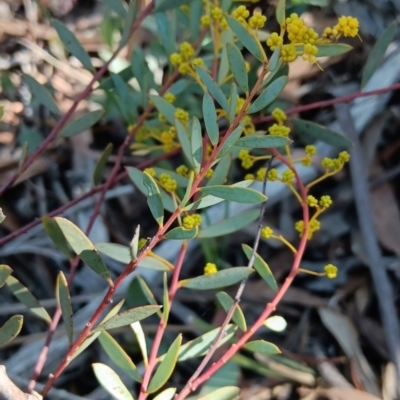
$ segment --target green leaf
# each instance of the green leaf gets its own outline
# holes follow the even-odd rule
[[[279,0],[276,9],[276,18],[279,25],[284,25],[285,21],[285,16],[286,0]]]
[[[177,227],[169,231],[164,235],[164,239],[170,239],[179,240],[192,239],[196,237],[198,232],[198,228],[196,227],[195,227],[191,229],[186,229],[182,227]]]
[[[274,291],[278,291],[278,286],[274,277],[268,265],[256,251],[255,256],[254,267],[259,274]],[[248,259],[250,260],[253,252],[252,248],[246,244],[242,244],[243,251],[244,251]]]
[[[29,143],[27,142],[25,142],[22,149],[20,161],[19,159],[18,170],[18,172],[21,173],[21,169],[28,155],[29,149]]]
[[[264,202],[267,198],[265,195],[253,189],[248,188],[236,187],[232,185],[217,185],[213,186],[209,186],[203,187],[199,189],[202,193],[206,195],[210,195],[221,198],[225,200],[233,201],[238,203],[251,204],[256,204]]]
[[[341,43],[332,43],[330,44],[320,44],[315,46],[319,49],[318,50],[317,57],[323,57],[334,56],[338,55],[343,54],[353,49],[353,47],[347,44]],[[296,46],[296,50],[302,51],[304,50],[304,46]]]
[[[130,254],[132,260],[136,260],[139,248],[140,229],[140,225],[138,225],[135,230],[133,237],[129,244],[129,248]]]
[[[193,171],[190,171],[189,174],[189,180],[186,189],[185,194],[181,202],[181,207],[185,206],[187,203],[189,201],[192,188],[194,179],[195,176]]]
[[[135,0],[131,0],[129,6],[128,12],[125,19],[124,23],[124,27],[122,32],[121,34],[121,38],[119,46],[121,48],[125,46],[126,45],[131,34],[132,27],[135,20],[138,9],[138,2]]]
[[[161,388],[169,379],[173,372],[178,359],[178,355],[182,340],[182,334],[179,334],[168,350],[165,356],[158,367],[156,371],[149,384],[147,391],[149,393],[153,393]]]
[[[198,73],[200,79],[214,99],[215,99],[226,112],[229,113],[229,104],[224,94],[220,88],[217,84],[212,78],[205,70],[205,69],[199,66],[195,65],[196,72]]]
[[[352,142],[342,135],[327,128],[326,127],[312,122],[294,118],[290,120],[293,122],[296,133],[303,137],[321,141],[329,144],[335,146],[343,148],[352,148]]]
[[[217,77],[217,82],[219,86],[223,85],[227,76],[229,72],[229,63],[227,54],[226,47],[222,47],[219,63]],[[225,30],[222,35],[224,35],[227,30]],[[233,38],[233,33],[231,32],[230,32],[232,36]]]
[[[93,343],[97,338],[100,334],[100,332],[96,332],[92,334],[86,339],[85,339],[81,346],[75,351],[71,357],[71,361],[75,359],[77,357]]]
[[[118,375],[111,368],[106,365],[99,363],[93,363],[92,366],[96,377],[101,386],[116,400],[134,400],[134,399]]]
[[[12,270],[9,266],[4,264],[0,264],[0,289],[6,282],[7,278],[11,275],[12,271]]]
[[[183,152],[190,165],[192,165],[193,161],[192,160],[191,147],[191,143],[186,129],[182,123],[177,119],[176,118],[175,123],[177,134],[178,139],[182,147]]]
[[[192,123],[191,144],[191,151],[194,168],[197,174],[200,172],[202,160],[203,150],[202,135],[201,126],[199,121],[195,116]]]
[[[146,341],[143,329],[140,322],[138,321],[131,324],[130,325],[131,328],[135,336],[141,352],[144,363],[144,365],[148,365],[148,361],[147,348]]]
[[[251,53],[259,60],[262,62],[267,59],[265,54],[261,46],[257,41],[255,37],[251,35],[249,31],[239,22],[231,16],[227,16],[226,19],[230,27],[235,34],[246,49]]]
[[[120,0],[101,0],[105,3],[120,17],[122,18],[126,18],[127,12]]]
[[[83,132],[89,129],[99,121],[104,114],[104,110],[97,110],[87,113],[82,117],[71,123],[67,125],[60,131],[59,135],[63,137],[71,137]]]
[[[25,286],[22,285],[17,279],[12,276],[9,276],[6,281],[8,287],[16,298],[30,310],[34,314],[38,317],[44,320],[45,322],[50,323],[51,319],[44,307],[42,307],[38,301]]]
[[[287,138],[281,136],[265,135],[252,135],[241,138],[237,141],[235,145],[239,147],[250,148],[275,148],[284,146],[290,144],[291,140]]]
[[[142,171],[137,169],[133,167],[126,167],[128,175],[135,185],[139,190],[141,192],[147,197],[148,195],[148,190],[143,182],[144,174]],[[176,207],[171,197],[164,189],[160,188],[159,189],[162,198],[162,202],[165,209],[170,212],[174,211]]]
[[[113,337],[106,331],[102,331],[98,337],[99,342],[107,354],[114,363],[120,368],[130,377],[134,380],[139,382],[143,381],[138,371],[136,366],[132,360],[129,356]]]
[[[62,231],[59,226],[55,220],[47,216],[43,216],[42,221],[44,228],[47,234],[53,242],[59,251],[60,250],[69,260],[72,259],[72,253],[67,241]]]
[[[161,307],[157,305],[148,305],[145,306],[134,308],[121,313],[111,318],[105,322],[100,324],[92,330],[93,332],[105,330],[113,329],[128,325],[133,323],[144,319],[157,312]]]
[[[281,60],[280,56],[281,52],[281,48],[278,46],[277,46],[272,55],[269,61],[268,68],[269,71],[275,71],[279,68],[281,64]]]
[[[202,290],[208,290],[221,288],[225,287],[230,286],[239,282],[243,279],[250,275],[253,271],[252,269],[245,267],[234,267],[232,268],[228,268],[211,275],[203,275],[193,278],[182,280],[178,283],[179,287],[183,287],[191,289]]]
[[[229,135],[227,139],[222,146],[219,152],[217,157],[220,158],[224,157],[231,149],[236,143],[239,139],[242,133],[244,126],[244,122],[241,122],[237,128]]]
[[[3,223],[6,217],[3,212],[1,208],[0,209],[0,224]]]
[[[229,64],[236,81],[245,93],[248,94],[249,90],[248,79],[245,62],[243,57],[239,48],[232,43],[227,43],[226,47]]]
[[[84,67],[90,71],[94,70],[89,54],[87,52],[80,43],[76,37],[64,24],[57,20],[53,20],[52,23],[53,26],[56,30],[59,36],[61,41],[66,49],[80,61]]]
[[[93,179],[94,185],[98,185],[100,182],[102,178],[104,170],[108,161],[110,155],[111,155],[113,148],[113,144],[109,143],[104,150],[97,163],[93,174]]]
[[[178,357],[179,362],[185,361],[194,358],[199,357],[207,353],[207,352],[214,341],[219,334],[220,328],[218,327],[200,336],[193,340],[188,342],[181,346]],[[230,324],[225,327],[221,342],[220,342],[218,347],[228,342],[234,335],[237,329],[235,325]]]
[[[154,218],[157,222],[159,226],[163,226],[164,214],[164,210],[163,203],[159,188],[153,178],[145,171],[143,174],[143,184],[148,188],[148,194],[147,203],[152,214]]]
[[[4,345],[9,342],[13,340],[20,332],[23,324],[23,316],[21,315],[14,315],[4,323],[4,324],[0,329],[0,346]]]
[[[101,321],[100,323],[103,323],[107,321],[113,317],[118,314],[125,302],[125,299],[122,299],[121,301],[111,308],[111,309]]]
[[[211,392],[206,395],[199,398],[196,400],[216,400],[214,399],[223,400],[235,400],[239,399],[240,394],[240,390],[238,387],[232,386],[226,386],[228,387],[223,387]]]
[[[221,158],[221,159],[218,163],[211,178],[209,180],[206,186],[220,185],[224,183],[227,178],[230,168],[232,160],[232,158],[230,154],[228,154]]]
[[[62,271],[61,270],[57,277],[56,286],[56,293],[57,303],[61,309],[64,323],[68,339],[71,346],[73,342],[73,323],[72,319],[73,313],[70,294],[67,281]]]
[[[240,230],[248,225],[256,219],[259,215],[259,210],[253,209],[254,210],[249,210],[237,215],[232,216],[217,223],[209,225],[207,227],[200,229],[199,233],[197,237],[199,238],[205,238],[216,237],[226,235]]]
[[[183,5],[187,5],[191,3],[194,0],[164,0],[160,2],[159,3],[156,7],[156,13],[169,10],[177,8]]]
[[[170,311],[170,307],[169,294],[167,276],[166,272],[164,272],[163,275],[163,310],[162,315],[164,323],[166,326],[168,324],[168,320]]]
[[[100,256],[97,250],[85,234],[76,226],[71,222],[61,217],[56,217],[54,218],[64,235],[66,239],[74,251],[85,264],[109,283],[111,287],[113,284],[110,275],[106,266]]]
[[[268,355],[275,354],[280,354],[281,352],[277,346],[272,343],[262,340],[254,340],[256,341],[247,342],[244,346],[244,348],[253,352],[256,352]]]
[[[236,111],[238,96],[238,92],[236,84],[232,82],[231,85],[231,87],[229,99],[230,110],[228,116],[229,122],[232,123],[234,122]]]
[[[273,102],[280,94],[286,85],[287,83],[287,77],[280,77],[272,82],[258,97],[252,104],[246,113],[251,114],[257,112],[263,109]]]
[[[170,124],[174,125],[175,123],[175,116],[176,108],[166,100],[162,97],[155,95],[150,95],[150,97],[154,105],[157,109],[167,120]]]
[[[377,40],[374,46],[370,52],[363,70],[361,84],[361,89],[365,87],[366,84],[370,79],[376,70],[382,59],[389,45],[392,41],[395,35],[397,26],[394,20],[385,30]]]
[[[203,116],[206,129],[211,142],[215,147],[218,143],[219,139],[219,126],[218,126],[216,110],[213,100],[209,93],[205,93],[203,99]]]
[[[165,390],[159,394],[153,399],[155,400],[173,400],[175,394],[177,389],[172,387]]]
[[[28,86],[34,98],[41,104],[47,108],[53,113],[60,116],[61,113],[53,98],[50,93],[45,86],[42,85],[32,77],[28,75],[24,74],[23,77],[24,80]]]
[[[221,199],[221,198],[209,195],[206,195],[199,200],[183,208],[184,211],[201,209],[213,205],[217,204],[225,200]],[[231,186],[235,187],[247,187],[249,186],[254,182],[250,180],[246,181],[243,181],[236,183]]]
[[[96,243],[96,247],[99,252],[113,259],[122,263],[127,264],[131,261],[131,256],[130,252],[129,247],[113,243]],[[170,272],[174,269],[173,265],[167,261],[158,256],[157,257],[151,253],[140,261],[138,267],[157,270]]]
[[[155,14],[158,31],[158,37],[161,42],[167,56],[170,55],[176,51],[176,12],[167,13],[159,12]]]
[[[200,19],[203,13],[203,5],[202,0],[194,0],[191,5],[190,8],[189,14],[190,24],[190,41],[191,43],[195,43],[197,39],[200,35],[201,24],[200,23]]]
[[[245,318],[243,312],[240,307],[239,304],[236,304],[234,314],[233,312],[232,320],[237,324],[240,329],[244,332],[247,330],[247,326]],[[219,302],[226,312],[230,310],[234,303],[234,300],[227,293],[223,292],[218,292],[216,296]]]

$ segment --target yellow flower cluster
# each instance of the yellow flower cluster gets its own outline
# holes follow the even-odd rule
[[[187,166],[185,165],[181,165],[177,167],[176,170],[177,173],[182,176],[187,177],[189,176],[189,170]]]
[[[241,149],[238,155],[238,159],[241,160],[241,164],[244,169],[250,169],[253,165],[254,163],[253,156],[250,155],[249,150]]]
[[[244,129],[243,127],[243,132],[245,136],[249,135],[255,132],[255,126],[252,120],[251,116],[247,115],[242,119],[245,121]]]
[[[295,176],[294,172],[290,169],[283,171],[281,181],[284,183],[291,183]]]
[[[326,157],[325,156],[321,162],[321,166],[327,169],[328,170],[338,171],[342,169],[345,163],[347,163],[350,159],[350,155],[347,151],[343,151],[339,153],[338,158],[334,158],[334,159]]]
[[[170,192],[174,192],[177,188],[177,184],[176,180],[172,178],[169,174],[165,173],[162,173],[159,178],[160,185],[167,191]]]
[[[180,46],[180,53],[172,53],[170,56],[170,61],[173,66],[177,67],[180,74],[184,74],[195,75],[195,71],[193,65],[204,66],[204,62],[202,58],[193,58],[195,51],[191,44],[188,42],[183,42]]]
[[[309,241],[312,237],[314,232],[320,230],[320,222],[316,219],[311,219],[309,222],[309,226],[307,238]],[[302,237],[302,235],[304,231],[304,221],[300,220],[295,223],[295,229]]]
[[[218,271],[216,264],[212,263],[207,263],[204,268],[204,275],[211,275],[217,273]]]
[[[301,158],[301,162],[303,166],[311,166],[312,162],[312,156],[316,154],[317,150],[316,146],[312,145],[307,145],[305,148],[305,156]]]
[[[228,24],[225,18],[223,10],[219,7],[215,6],[212,2],[208,2],[209,7],[210,11],[210,15],[206,14],[201,17],[201,26],[202,28],[206,28],[210,26],[212,21],[214,22],[214,26],[219,28],[222,31],[227,29],[228,28]],[[208,8],[207,7],[207,2],[203,2],[204,9]]]
[[[331,206],[332,204],[332,200],[330,196],[326,195],[322,196],[321,197],[319,203],[320,206],[325,209]]]
[[[338,270],[338,268],[332,264],[329,264],[325,266],[324,269],[326,275],[329,279],[333,279],[336,278]]]
[[[189,120],[189,116],[188,112],[180,108],[177,108],[175,112],[175,116],[182,124],[186,125],[186,124]]]
[[[318,205],[318,201],[314,196],[310,195],[308,195],[306,199],[307,205],[310,207],[317,207]]]
[[[249,19],[248,23],[251,29],[259,29],[263,28],[267,18],[259,12],[256,11]]]
[[[184,228],[187,229],[191,229],[197,226],[200,226],[202,221],[200,214],[191,214],[193,215],[188,215],[184,217],[182,223]]]
[[[148,173],[152,178],[155,178],[156,176],[156,170],[155,172],[154,168],[147,168],[143,170],[145,171],[144,172]]]
[[[176,99],[175,95],[173,95],[173,94],[169,92],[164,95],[164,99],[168,102],[172,104]]]
[[[208,169],[205,176],[207,179],[211,179],[211,176],[212,178],[214,172],[212,168],[211,168],[209,169]]]
[[[242,5],[238,7],[232,12],[232,16],[239,22],[244,25],[246,25],[246,19],[249,17],[250,13],[244,5]]]
[[[266,239],[270,239],[272,237],[273,233],[273,232],[272,228],[268,227],[267,225],[266,227],[262,228],[261,232],[261,236]]]
[[[278,173],[277,169],[273,168],[271,169],[270,169],[267,176],[268,180],[272,181],[276,181],[278,178]]]
[[[288,137],[291,131],[292,130],[288,127],[283,125],[273,124],[272,126],[268,128],[268,132],[272,135],[279,136]]]
[[[302,55],[302,58],[312,64],[317,63],[318,44],[334,42],[338,40],[341,36],[352,37],[356,36],[358,32],[359,23],[357,19],[349,16],[344,16],[340,17],[337,24],[333,27],[327,27],[320,38],[318,34],[313,28],[306,25],[303,19],[299,17],[297,13],[292,13],[285,21],[284,30],[281,30],[281,35],[276,32],[272,32],[266,42],[267,46],[273,51],[279,46],[281,49],[281,57],[284,62],[292,62],[296,59],[298,55]],[[287,33],[287,37],[290,43],[283,45],[285,30]]]

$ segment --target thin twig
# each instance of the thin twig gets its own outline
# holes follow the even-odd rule
[[[388,347],[390,353],[397,370],[397,381],[400,382],[400,326],[398,321],[393,292],[393,290],[386,272],[378,243],[372,215],[371,201],[368,186],[366,168],[363,164],[363,160],[361,148],[358,136],[355,128],[353,119],[348,108],[340,105],[336,109],[337,118],[342,129],[353,143],[351,153],[350,168],[353,187],[353,193],[355,200],[360,228],[365,248],[369,261],[370,270],[377,296],[382,321]]]

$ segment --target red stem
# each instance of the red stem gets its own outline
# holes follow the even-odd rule
[[[146,391],[148,387],[152,373],[157,363],[157,356],[162,339],[168,322],[164,320],[164,315],[162,315],[153,343],[149,359],[148,365],[146,369],[141,386],[139,398],[138,400],[145,400],[148,394]],[[170,284],[169,293],[169,305],[171,309],[177,290],[179,289],[178,284],[180,273],[183,263],[184,258],[186,254],[187,248],[187,241],[183,241],[178,257],[176,265],[173,272],[172,279]]]
[[[296,252],[291,271],[278,291],[272,302],[268,303],[260,316],[249,330],[244,333],[236,343],[232,345],[224,355],[199,377],[185,386],[183,390],[175,398],[175,400],[183,400],[200,385],[212,376],[231,358],[235,355],[263,324],[266,319],[272,313],[289,288],[297,274],[306,247],[309,224],[309,210],[306,202],[307,190],[303,184],[297,172],[280,153],[274,149],[270,149],[274,156],[284,163],[294,172],[297,186],[298,186],[302,200],[302,205],[304,225],[304,229],[297,252]]]

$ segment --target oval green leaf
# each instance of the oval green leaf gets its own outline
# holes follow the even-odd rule
[[[281,53],[281,47],[276,47],[269,61],[268,68],[269,71],[272,72],[277,70],[280,66],[282,61],[280,57]]]
[[[111,10],[112,10],[121,18],[125,18],[127,14],[127,12],[125,8],[120,0],[103,0],[103,2],[107,4]]]
[[[28,75],[24,74],[23,77],[24,80],[27,84],[34,98],[41,104],[47,108],[56,115],[60,115],[61,113],[53,98],[50,93],[45,86],[42,85],[32,77]]]
[[[234,267],[218,271],[217,273],[210,275],[202,275],[197,277],[179,281],[179,287],[183,287],[191,289],[202,290],[206,290],[217,289],[233,285],[248,277],[253,271],[251,268],[243,267]]]
[[[143,193],[147,198],[148,194],[148,190],[144,184],[143,181],[144,176],[142,171],[133,167],[128,167],[126,168],[129,177],[142,194]],[[162,202],[165,209],[170,212],[174,211],[176,207],[170,195],[163,189],[159,188],[160,193],[162,198]]]
[[[67,281],[62,271],[61,270],[57,277],[56,286],[56,295],[57,303],[61,309],[64,323],[67,335],[70,345],[72,345],[73,341],[73,323],[72,319],[73,313],[70,294]]]
[[[186,158],[190,165],[194,164],[193,163],[192,158],[191,147],[191,143],[186,129],[183,125],[179,120],[175,119],[175,125],[178,139],[182,147],[183,152]]]
[[[100,182],[102,178],[104,170],[108,161],[110,155],[111,155],[113,148],[113,144],[109,143],[104,150],[97,163],[93,174],[93,179],[94,185],[98,185]]]
[[[152,378],[147,389],[147,393],[153,393],[161,388],[168,380],[172,374],[174,370],[178,357],[178,355],[182,340],[182,336],[180,333],[171,345]]]
[[[254,340],[256,341],[247,342],[244,346],[245,349],[250,350],[248,351],[256,352],[268,355],[275,354],[280,354],[281,352],[278,347],[274,344],[263,340]]]
[[[169,231],[164,235],[164,239],[183,240],[188,239],[192,239],[196,237],[198,232],[198,227],[195,227],[191,229],[186,229],[182,227],[177,227]]]
[[[258,253],[255,253],[254,267],[259,274],[274,291],[278,291],[278,286],[274,277],[268,265]],[[250,260],[253,252],[252,248],[246,244],[242,244],[243,251],[244,251],[248,259]]]
[[[214,399],[223,400],[235,400],[239,399],[240,394],[240,390],[238,387],[232,386],[228,386],[217,389],[211,392],[206,395],[199,398],[196,400],[216,400]]]
[[[93,363],[92,366],[96,377],[101,386],[116,400],[134,400],[133,396],[131,395],[129,391],[123,383],[119,376],[111,368],[106,365],[99,363]]]
[[[138,371],[136,366],[132,360],[129,356],[113,337],[106,331],[102,331],[98,337],[100,343],[104,350],[113,362],[126,373],[129,377],[138,382],[143,381]]]
[[[96,340],[100,333],[101,332],[96,332],[92,334],[86,339],[85,339],[81,346],[77,349],[75,353],[72,355],[71,360],[75,359],[78,356],[85,350]]]
[[[181,346],[178,357],[179,362],[194,358],[199,357],[206,354],[212,344],[218,335],[221,329],[220,328],[216,328],[200,336],[193,340],[188,342]],[[234,335],[237,329],[235,325],[230,324],[225,327],[223,336],[221,341],[218,346],[219,347],[229,341]]]
[[[279,136],[267,135],[252,135],[241,138],[236,142],[235,146],[247,148],[275,148],[284,146],[289,144],[293,141],[287,138]]]
[[[256,209],[252,209],[244,212],[238,215],[233,216],[218,222],[214,224],[209,225],[199,231],[198,238],[208,238],[221,236],[229,234],[238,231],[242,229],[248,225],[255,220],[256,220],[260,213],[260,211]]]
[[[334,56],[338,55],[343,54],[353,49],[353,47],[347,44],[341,43],[331,43],[329,44],[320,44],[315,46],[319,49],[318,50],[317,57],[323,57]],[[301,49],[297,45],[296,48],[298,50],[303,51],[304,47],[300,45]]]
[[[164,210],[163,203],[159,188],[158,188],[157,184],[151,176],[147,172],[143,172],[143,184],[148,188],[148,194],[147,203],[152,214],[154,218],[157,222],[159,226],[163,226],[164,214]]]
[[[192,2],[194,0],[165,0],[158,2],[158,4],[156,7],[156,13],[169,10],[177,8],[183,5],[186,5]]]
[[[50,323],[51,319],[45,308],[40,305],[38,301],[27,288],[20,283],[15,277],[9,276],[6,281],[6,284],[16,298],[30,310],[34,314],[38,317],[44,320],[45,322]]]
[[[111,318],[105,322],[99,325],[93,329],[93,332],[117,328],[128,325],[133,323],[144,319],[157,312],[161,307],[157,305],[148,305],[145,306],[134,308],[121,313]]]
[[[155,400],[172,400],[177,390],[176,388],[168,388],[159,394],[153,399]]]
[[[251,53],[259,60],[262,62],[266,60],[267,58],[262,48],[261,44],[257,41],[255,37],[251,35],[249,31],[239,22],[231,16],[227,16],[226,19],[230,27],[235,34],[246,49]]]
[[[236,84],[232,82],[231,84],[231,88],[230,92],[229,101],[230,108],[229,112],[228,117],[230,123],[234,123],[233,122],[235,118],[237,103],[238,97],[238,93],[237,86]]]
[[[53,20],[52,23],[53,26],[56,30],[59,36],[61,41],[66,49],[80,61],[84,67],[90,71],[94,69],[89,55],[80,43],[76,37],[64,24],[57,20]]]
[[[244,122],[243,122],[239,124],[239,125],[228,137],[227,139],[223,144],[219,152],[217,157],[220,158],[224,157],[232,148],[236,143],[239,139],[242,133],[244,126]]]
[[[144,365],[148,365],[148,360],[147,347],[145,335],[142,327],[140,322],[138,320],[137,322],[130,324],[130,326],[135,336],[141,352],[143,358],[144,364]]]
[[[113,243],[96,243],[96,247],[99,252],[113,259],[122,263],[127,264],[131,261],[131,256],[129,247]],[[173,265],[166,260],[152,253],[151,253],[140,261],[138,267],[170,272],[174,269]]]
[[[194,172],[190,170],[189,175],[189,180],[186,189],[184,197],[182,199],[181,204],[180,206],[182,207],[186,205],[190,198],[191,194],[191,192],[195,176]]]
[[[0,264],[0,289],[6,282],[6,281],[11,274],[12,273],[12,269],[7,265],[3,264]]]
[[[192,121],[191,144],[191,152],[194,168],[197,174],[200,172],[202,160],[203,152],[203,146],[201,126],[199,121],[195,116]]]
[[[136,1],[131,1],[129,5],[128,11],[125,19],[123,25],[123,30],[121,34],[121,39],[119,44],[119,48],[121,48],[125,46],[128,41],[128,40],[131,35],[132,27],[135,20],[138,9],[138,2]]]
[[[392,41],[396,32],[397,24],[396,26],[396,21],[393,21],[385,30],[378,39],[375,44],[368,56],[366,63],[363,69],[361,84],[361,89],[363,89],[372,76],[376,70],[382,59],[389,45]]]
[[[202,110],[203,108],[203,116],[206,129],[211,142],[215,146],[218,144],[219,138],[219,129],[217,119],[216,109],[212,98],[209,93],[205,93],[203,99]]]
[[[244,314],[239,305],[240,304],[236,304],[234,313],[233,314],[232,319],[237,325],[241,330],[245,332],[247,330],[247,326]],[[219,302],[226,312],[230,310],[234,303],[234,300],[227,293],[223,292],[218,292],[216,296]]]
[[[263,194],[253,189],[248,188],[236,187],[232,185],[217,185],[213,186],[208,186],[200,188],[201,193],[206,195],[210,195],[221,198],[225,200],[231,201],[239,203],[250,204],[258,204],[263,202],[267,200],[267,197]]]
[[[167,120],[170,124],[174,125],[175,123],[175,116],[176,108],[162,97],[155,95],[150,95],[150,97],[153,103],[157,109]]]
[[[229,64],[231,70],[234,76],[236,81],[241,88],[245,93],[249,93],[248,77],[245,62],[240,50],[237,46],[232,43],[227,43],[226,47]]]
[[[11,341],[20,333],[23,323],[23,316],[21,315],[14,315],[4,323],[4,324],[0,329],[0,346],[1,346]]]
[[[61,217],[56,217],[54,218],[68,242],[74,251],[85,264],[104,279],[111,285],[113,285],[110,275],[106,266],[100,256],[97,250],[87,236],[76,226],[71,222]]]
[[[286,76],[282,76],[273,81],[258,97],[253,103],[247,111],[250,114],[257,112],[263,109],[273,102],[280,94],[286,85],[288,80]]]
[[[229,113],[229,105],[227,100],[224,94],[220,88],[217,84],[212,78],[205,70],[205,69],[199,66],[195,65],[196,72],[198,73],[200,79],[214,99],[215,99],[226,112]]]
[[[47,234],[53,242],[57,248],[59,250],[69,259],[71,259],[73,254],[63,233],[56,221],[52,218],[46,216],[42,216],[42,221],[44,228]]]
[[[207,186],[220,185],[224,183],[227,178],[230,168],[232,160],[232,155],[228,154],[226,155],[220,159],[216,167],[212,176],[207,183]]]
[[[126,299],[122,299],[121,301],[111,308],[111,309],[101,321],[101,323],[103,323],[107,321],[116,315],[117,315],[120,310],[124,304],[125,300]]]
[[[285,16],[286,0],[279,0],[277,5],[276,8],[276,18],[279,25],[283,25],[285,21]]]
[[[60,131],[59,135],[63,137],[71,137],[91,128],[94,125],[100,120],[104,113],[104,110],[96,110],[86,114],[82,117],[73,122],[66,126]]]
[[[344,148],[351,148],[352,146],[351,141],[342,135],[327,128],[326,127],[312,122],[294,118],[290,120],[292,120],[295,129],[297,133],[307,139],[319,140],[328,144],[339,147]]]

